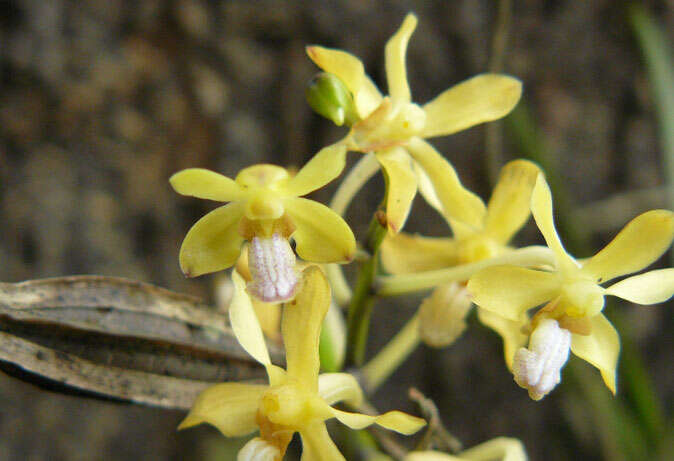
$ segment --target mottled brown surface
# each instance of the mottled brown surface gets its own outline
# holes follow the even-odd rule
[[[178,196],[170,190],[166,178],[181,168],[199,165],[233,175],[242,167],[259,161],[299,165],[341,132],[311,113],[303,99],[304,85],[316,71],[304,54],[304,44],[316,43],[348,49],[361,56],[378,84],[383,82],[383,45],[409,9],[417,12],[421,23],[410,45],[408,67],[414,98],[423,103],[453,83],[487,69],[489,43],[495,18],[492,1],[419,2],[283,2],[69,0],[3,0],[0,5],[0,280],[8,282],[83,273],[123,276],[210,298],[215,277],[184,280],[177,264],[178,247],[188,227],[214,204]],[[574,200],[583,205],[619,192],[662,185],[662,165],[651,98],[640,56],[620,5],[608,0],[585,2],[517,0],[505,70],[524,80],[526,101],[532,106]],[[535,404],[515,385],[502,362],[499,340],[476,325],[449,351],[420,350],[377,397],[381,408],[412,407],[406,400],[406,388],[413,383],[439,403],[449,428],[470,445],[500,434],[522,437],[534,459],[566,459],[575,449],[579,460],[601,456],[590,426],[584,439],[573,438],[567,427],[572,405],[560,391]],[[180,414],[54,395],[0,374],[0,460],[205,459],[207,428],[176,435]],[[661,395],[671,406],[674,382],[669,363],[671,356],[671,311],[620,306],[630,318],[638,345]],[[453,162],[468,186],[486,196],[488,184],[484,174],[484,129],[478,128],[434,142]],[[376,311],[374,347],[384,342],[418,302],[412,298]],[[357,235],[363,235],[368,217],[380,199],[381,179],[348,213]],[[447,230],[420,200],[407,228],[440,235]],[[668,0],[648,3],[666,30],[674,30],[673,6]],[[516,139],[508,139],[506,151],[515,156]],[[323,190],[314,196],[325,201],[330,195]],[[609,235],[596,235],[597,245]]]

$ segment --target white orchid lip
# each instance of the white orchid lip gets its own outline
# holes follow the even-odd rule
[[[528,348],[521,348],[516,352],[513,363],[513,372],[516,383],[523,388],[528,389],[530,397],[535,400],[539,400],[552,391],[561,380],[561,370],[568,359],[571,343],[571,332],[560,327],[557,321],[553,319],[543,319],[531,335]]]
[[[238,453],[237,457],[237,461],[275,461],[281,457],[281,454],[279,449],[273,445],[258,437],[255,437],[245,444]]]
[[[249,265],[252,281],[248,284],[247,288],[250,293],[261,301],[269,303],[276,303],[290,300],[295,296],[299,281],[296,265],[296,257],[288,241],[275,232],[270,238],[258,237],[253,237],[249,249]]]

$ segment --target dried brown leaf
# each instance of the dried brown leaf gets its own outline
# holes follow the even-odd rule
[[[79,393],[169,408],[188,408],[200,390],[215,382],[262,379],[265,371],[245,353],[234,337],[226,317],[195,298],[143,283],[118,278],[99,276],[74,276],[0,285],[0,363],[5,371],[15,376],[55,390]],[[270,345],[270,351],[275,362],[283,361],[278,347]]]

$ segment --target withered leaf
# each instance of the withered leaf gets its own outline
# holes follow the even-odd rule
[[[147,284],[124,279],[100,276],[73,276],[31,281],[13,284],[0,283],[0,363],[6,372],[49,388],[169,408],[187,409],[199,392],[210,384],[218,382],[263,379],[265,371],[245,353],[234,337],[226,317],[193,297],[176,293]],[[269,344],[272,359],[277,363],[283,360],[278,346]]]

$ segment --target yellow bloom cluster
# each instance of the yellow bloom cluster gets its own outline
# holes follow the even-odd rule
[[[354,377],[344,373],[319,374],[320,363],[318,349],[321,327],[330,304],[330,288],[319,267],[311,266],[303,271],[300,289],[294,300],[284,306],[281,326],[286,352],[286,370],[271,363],[263,335],[243,280],[236,271],[232,273],[235,291],[229,310],[230,319],[233,331],[243,348],[257,361],[266,367],[269,384],[225,383],[213,386],[202,393],[179,428],[182,429],[209,422],[227,437],[244,436],[259,429],[259,436],[252,439],[239,453],[238,460],[281,460],[294,433],[299,432],[303,442],[303,460],[340,460],[344,459],[330,438],[325,425],[325,419],[335,418],[352,429],[361,429],[374,424],[405,434],[415,433],[425,424],[424,420],[395,411],[376,416],[348,412],[331,407],[338,402],[346,402],[358,408],[362,400],[362,392]]]
[[[525,160],[517,160],[509,163],[502,170],[498,183],[486,208],[481,201],[475,203],[477,208],[474,212],[484,215],[478,227],[464,224],[442,208],[440,203],[432,203],[444,217],[454,236],[449,238],[435,238],[401,233],[388,236],[382,246],[382,260],[384,268],[390,273],[401,274],[429,271],[454,266],[474,263],[496,257],[512,251],[508,244],[518,230],[526,223],[530,216],[529,205],[532,190],[540,170],[535,164]],[[462,333],[465,326],[464,318],[468,315],[472,301],[465,288],[465,281],[453,281],[439,286],[421,305],[419,331],[422,339],[431,346],[440,347],[449,345]],[[479,314],[482,322],[499,331],[499,321],[480,309]]]
[[[273,165],[256,165],[242,170],[234,180],[204,169],[187,169],[173,175],[169,181],[176,191],[184,195],[230,203],[207,214],[190,229],[180,249],[180,265],[186,276],[196,276],[225,269],[232,266],[240,256],[241,246],[244,240],[251,242],[249,249],[250,268],[254,278],[252,290],[258,298],[266,302],[276,302],[288,300],[294,296],[298,283],[294,255],[288,241],[290,237],[294,239],[299,256],[311,262],[349,262],[356,248],[354,234],[341,217],[322,204],[299,197],[323,186],[339,175],[344,167],[346,150],[341,146],[331,146],[322,150],[293,177],[286,169]]]
[[[467,285],[476,305],[502,318],[510,331],[506,336],[511,351],[520,345],[522,328],[532,331],[530,350],[522,348],[513,355],[506,356],[518,383],[528,389],[531,397],[538,400],[550,391],[559,381],[559,373],[570,351],[599,369],[606,385],[614,394],[616,390],[616,369],[620,346],[618,334],[602,312],[605,295],[616,296],[638,304],[650,305],[663,302],[674,295],[674,269],[670,268],[652,271],[624,279],[606,288],[600,285],[613,279],[639,271],[656,261],[670,246],[674,237],[674,213],[667,210],[655,210],[644,213],[634,219],[598,254],[586,260],[578,261],[566,252],[555,229],[553,218],[552,197],[545,179],[539,175],[531,199],[531,210],[537,225],[555,256],[555,263],[553,268],[525,268],[506,265],[487,268],[474,275]],[[527,313],[531,309],[540,305],[544,305],[530,320]],[[547,330],[548,334],[537,337],[538,329]]]
[[[381,294],[397,294],[414,289],[435,288],[412,321],[400,334],[405,348],[415,347],[420,338],[432,346],[448,346],[463,332],[468,311],[476,303],[480,321],[503,336],[506,362],[517,382],[537,401],[558,384],[570,351],[599,368],[608,387],[615,393],[615,371],[620,347],[618,334],[602,313],[606,294],[641,304],[661,303],[674,295],[674,268],[657,270],[627,278],[604,289],[602,283],[641,270],[662,256],[674,239],[674,213],[664,210],[649,211],[632,220],[605,249],[590,259],[578,261],[566,252],[554,228],[551,193],[539,166],[522,159],[505,164],[488,204],[463,187],[455,170],[425,139],[449,134],[506,116],[521,98],[521,82],[507,75],[483,74],[456,85],[422,106],[412,102],[405,64],[407,46],[418,20],[410,13],[385,47],[388,96],[384,96],[366,74],[361,60],[346,52],[317,46],[307,47],[308,56],[326,73],[312,84],[307,96],[316,111],[351,129],[342,140],[320,151],[294,175],[276,165],[255,165],[242,170],[234,179],[203,169],[186,169],[169,179],[177,193],[227,203],[204,216],[189,230],[180,250],[180,265],[186,276],[196,276],[229,268],[239,262],[232,274],[234,293],[229,310],[232,329],[242,347],[267,370],[268,384],[221,383],[202,392],[180,429],[208,422],[230,437],[260,432],[239,451],[238,460],[281,461],[295,432],[302,438],[303,461],[344,459],[327,432],[325,421],[332,418],[355,430],[376,424],[403,434],[416,433],[426,422],[395,410],[378,416],[347,412],[333,407],[340,401],[358,409],[364,397],[356,378],[346,373],[319,373],[321,330],[332,299],[331,287],[321,267],[311,263],[348,263],[355,257],[355,236],[340,213],[302,196],[322,187],[342,173],[348,151],[360,152],[382,169],[386,180],[385,208],[386,238],[372,250],[370,272],[376,272],[377,251],[387,275],[360,292],[361,301],[378,288]],[[409,453],[406,461],[507,459],[526,460],[520,441],[500,437],[454,456],[431,451]],[[453,237],[435,238],[401,233],[417,191],[445,218]],[[548,246],[513,249],[509,243],[532,214]],[[271,363],[260,322],[272,303],[275,320],[264,327],[268,336],[282,339],[286,354],[286,369]],[[402,360],[393,345],[363,369],[364,378],[381,377]],[[281,303],[280,332],[275,331]],[[529,310],[542,306],[533,316]]]
[[[484,210],[478,197],[464,188],[452,166],[424,139],[452,134],[479,124],[498,119],[508,114],[519,101],[521,94],[521,82],[506,75],[486,74],[477,76],[448,89],[423,106],[413,103],[407,77],[405,59],[409,40],[417,25],[417,17],[409,13],[399,29],[388,42],[385,49],[386,76],[390,96],[383,96],[372,81],[365,73],[363,63],[356,57],[346,52],[317,46],[307,47],[307,54],[321,69],[337,76],[351,93],[359,119],[352,127],[346,138],[339,142],[351,150],[375,155],[387,178],[387,197],[386,214],[389,230],[394,233],[402,230],[418,188],[425,197],[437,197],[446,211],[452,213],[457,219],[470,225],[480,224]]]

